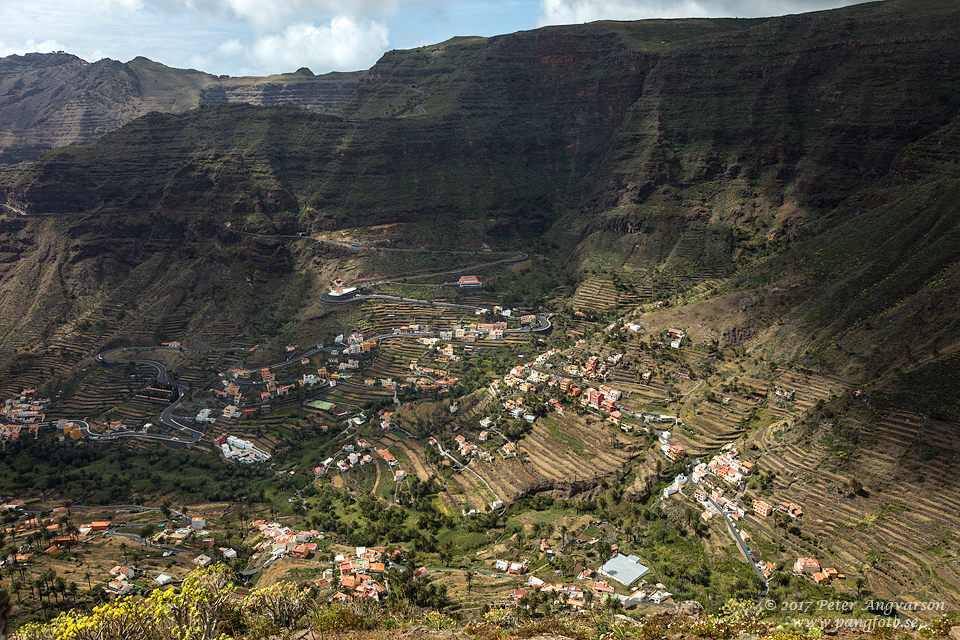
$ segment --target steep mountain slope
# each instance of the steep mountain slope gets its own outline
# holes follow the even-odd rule
[[[957,214],[960,94],[960,8],[943,0],[890,0],[833,11],[758,20],[676,20],[556,27],[486,39],[464,38],[414,50],[390,52],[369,71],[335,117],[301,109],[224,105],[175,114],[151,113],[88,145],[51,150],[37,163],[5,172],[0,188],[9,212],[111,216],[111,243],[86,242],[72,260],[101,275],[85,288],[122,286],[126,270],[157,257],[138,243],[147,220],[161,228],[177,228],[204,256],[211,240],[235,256],[236,237],[220,235],[224,222],[249,231],[321,231],[408,222],[421,246],[475,247],[487,242],[567,251],[569,274],[607,273],[622,290],[676,292],[707,279],[725,280],[714,292],[789,290],[783,302],[724,328],[725,344],[749,346],[782,366],[822,367],[856,377],[880,396],[950,418],[960,414],[948,387],[960,376],[957,297],[960,287]],[[38,299],[62,300],[77,290],[75,281],[53,272],[52,258],[73,250],[84,233],[67,217],[43,232],[52,249],[37,252],[39,222],[16,222],[7,237],[7,290],[22,288],[28,270]],[[29,323],[37,332],[7,345],[29,349],[79,310],[51,302],[58,313]],[[139,79],[173,73],[142,60],[130,64]],[[184,101],[200,85],[187,83]],[[12,305],[5,314],[21,322]]]
[[[0,168],[26,160],[34,160],[48,148],[93,142],[102,135],[152,111],[181,112],[203,105],[213,105],[235,102],[268,105],[292,103],[313,111],[328,111],[350,95],[362,73],[333,73],[315,77],[307,68],[294,73],[260,78],[219,77],[198,71],[173,69],[141,57],[126,63],[106,59],[90,64],[75,56],[62,53],[14,55],[0,60]]]

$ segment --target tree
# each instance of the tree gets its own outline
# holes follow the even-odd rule
[[[17,593],[18,603],[21,602],[21,597],[20,593],[24,586],[23,580],[17,579],[12,583],[12,589]]]
[[[451,546],[448,544],[442,547],[439,552],[439,557],[440,561],[443,566],[447,566],[452,560],[453,554]]]

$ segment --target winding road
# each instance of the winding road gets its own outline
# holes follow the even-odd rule
[[[188,386],[170,379],[167,368],[162,362],[144,358],[114,359],[110,355],[141,347],[121,347],[102,351],[95,360],[104,367],[131,364],[149,367],[156,370],[159,383],[175,386],[178,398],[164,409],[158,420],[161,425],[179,431],[181,435],[154,434],[132,431],[104,434],[93,432],[87,421],[75,420],[84,436],[93,441],[108,441],[127,438],[144,438],[158,441],[175,448],[184,448],[200,441],[204,433],[194,428],[183,418],[173,415],[182,403]],[[475,255],[506,254],[508,257],[438,272],[356,282],[352,286],[371,286],[413,279],[462,274],[484,268],[528,260],[528,254],[521,251],[437,251],[363,245],[298,235],[272,235],[247,232],[232,229],[227,222],[227,229],[237,234],[260,238],[308,239],[321,243],[357,250],[376,251],[442,253],[456,255]],[[328,304],[347,304],[369,299],[377,299],[423,306],[479,311],[483,307],[378,294],[358,294],[345,299],[332,298],[328,292],[320,296],[322,301]],[[272,369],[289,365],[318,353],[344,349],[345,345],[317,346],[266,367]],[[504,330],[505,333],[543,333],[551,330],[553,313],[536,314],[537,322],[530,326]],[[209,353],[248,352],[244,349],[230,348],[207,350],[193,350],[178,346],[159,346],[151,350],[166,350],[187,353]],[[435,331],[398,334],[392,333],[373,336],[377,342],[390,339],[435,336]],[[259,386],[264,384],[233,379],[235,383],[245,386]]]
[[[157,371],[157,378],[162,384],[175,385],[178,398],[161,412],[158,421],[163,425],[180,431],[184,435],[176,436],[161,434],[154,434],[132,431],[107,434],[101,434],[91,431],[88,422],[75,420],[84,436],[93,441],[105,441],[136,437],[157,440],[175,448],[182,448],[199,442],[204,433],[191,427],[181,418],[174,417],[174,412],[181,405],[185,392],[190,388],[181,383],[170,380],[166,366],[158,361],[146,359],[111,359],[109,355],[126,349],[116,348],[98,354],[96,361],[105,366],[113,366],[131,363],[152,368]],[[179,351],[180,347],[159,347],[155,350],[170,350]],[[236,349],[216,350],[218,352],[231,351]]]

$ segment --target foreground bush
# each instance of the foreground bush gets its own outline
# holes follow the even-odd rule
[[[330,605],[319,601],[313,588],[285,582],[254,590],[245,598],[238,596],[226,567],[213,567],[192,572],[178,588],[153,591],[148,598],[125,597],[96,608],[91,613],[70,611],[45,624],[32,623],[24,626],[11,636],[14,640],[224,640],[231,638],[250,640],[281,640],[294,637],[326,640],[343,637],[348,632],[374,630],[378,637],[410,635],[401,630],[403,626],[419,626],[436,633],[450,634],[458,628],[476,640],[501,640],[548,635],[580,640],[655,640],[676,636],[710,640],[737,640],[745,635],[758,640],[812,640],[824,637],[825,627],[792,623],[773,626],[754,602],[730,599],[718,616],[706,616],[700,606],[666,610],[639,620],[597,612],[572,615],[537,616],[522,608],[492,608],[464,623],[456,614],[448,615],[434,608],[420,607],[398,598],[396,590],[386,604],[365,600]],[[922,638],[945,634],[958,618],[947,616],[921,631]],[[893,637],[888,627],[878,627],[871,633],[854,633],[858,636]]]

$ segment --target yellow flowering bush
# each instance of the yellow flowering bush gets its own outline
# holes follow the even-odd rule
[[[77,612],[66,612],[47,624],[31,623],[19,629],[14,637],[18,640],[104,640],[121,637],[125,640],[158,640],[164,637],[166,629],[164,617],[153,603],[128,599],[123,599],[95,608],[90,615]]]
[[[285,582],[278,582],[270,586],[255,590],[243,603],[244,610],[252,615],[266,617],[273,624],[281,627],[290,628],[297,624],[315,605],[309,588],[302,588],[296,584]]]

